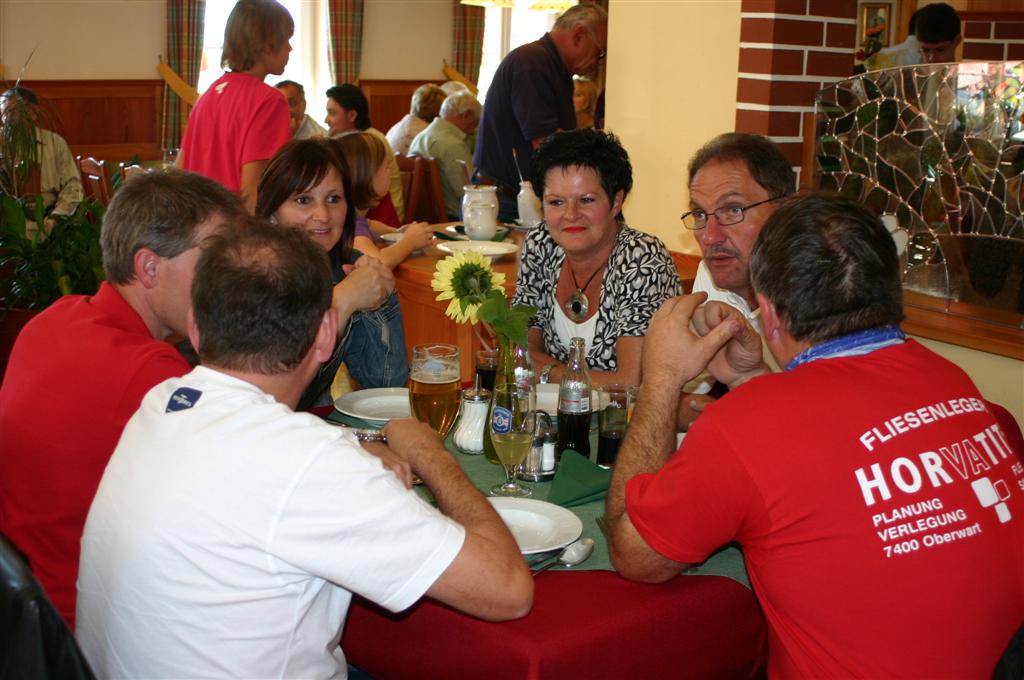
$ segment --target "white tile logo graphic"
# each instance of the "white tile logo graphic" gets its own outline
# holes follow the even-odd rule
[[[982,477],[972,482],[971,485],[982,507],[995,507],[996,514],[1002,524],[1011,519],[1011,514],[1005,501],[1009,498],[1010,493],[1006,482],[1000,479],[993,483],[988,477]]]

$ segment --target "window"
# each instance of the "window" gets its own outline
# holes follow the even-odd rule
[[[285,78],[302,84],[306,90],[307,113],[322,124],[326,107],[326,89],[333,84],[328,63],[327,0],[278,0],[288,9],[295,23],[295,32],[291,40],[292,50],[286,70],[282,76],[269,76],[265,81],[272,86]],[[224,71],[220,66],[224,29],[235,0],[207,0],[206,5],[203,52],[198,85],[199,93],[204,92]]]
[[[482,103],[486,96],[486,91],[500,62],[510,51],[523,44],[537,40],[552,27],[559,13],[534,10],[528,8],[537,0],[514,0],[514,7],[510,9],[490,7],[485,10],[485,26],[481,66],[478,81],[479,99]]]

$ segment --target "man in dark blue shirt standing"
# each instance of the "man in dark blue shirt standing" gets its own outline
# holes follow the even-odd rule
[[[519,190],[519,170],[524,178],[533,180],[531,162],[533,152],[545,138],[557,131],[576,128],[572,75],[593,75],[605,57],[607,48],[607,13],[601,8],[590,3],[570,8],[557,19],[551,31],[537,41],[523,45],[509,53],[498,67],[486,96],[473,159],[477,171],[474,182],[498,185],[501,221],[511,221],[517,217],[516,196]],[[518,172],[512,149],[518,154],[520,167]]]

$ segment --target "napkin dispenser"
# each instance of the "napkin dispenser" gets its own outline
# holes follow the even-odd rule
[[[521,480],[536,482],[550,481],[554,477],[556,470],[555,451],[557,443],[557,431],[550,416],[546,411],[537,410],[537,426],[530,450],[525,460],[518,469],[516,475]]]

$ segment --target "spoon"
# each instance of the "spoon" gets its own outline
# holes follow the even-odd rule
[[[551,560],[541,566],[535,568],[531,571],[535,575],[557,564],[561,566],[570,567],[577,565],[587,560],[592,553],[595,545],[594,540],[590,538],[583,538],[572,543],[565,548],[558,554],[557,558]]]

